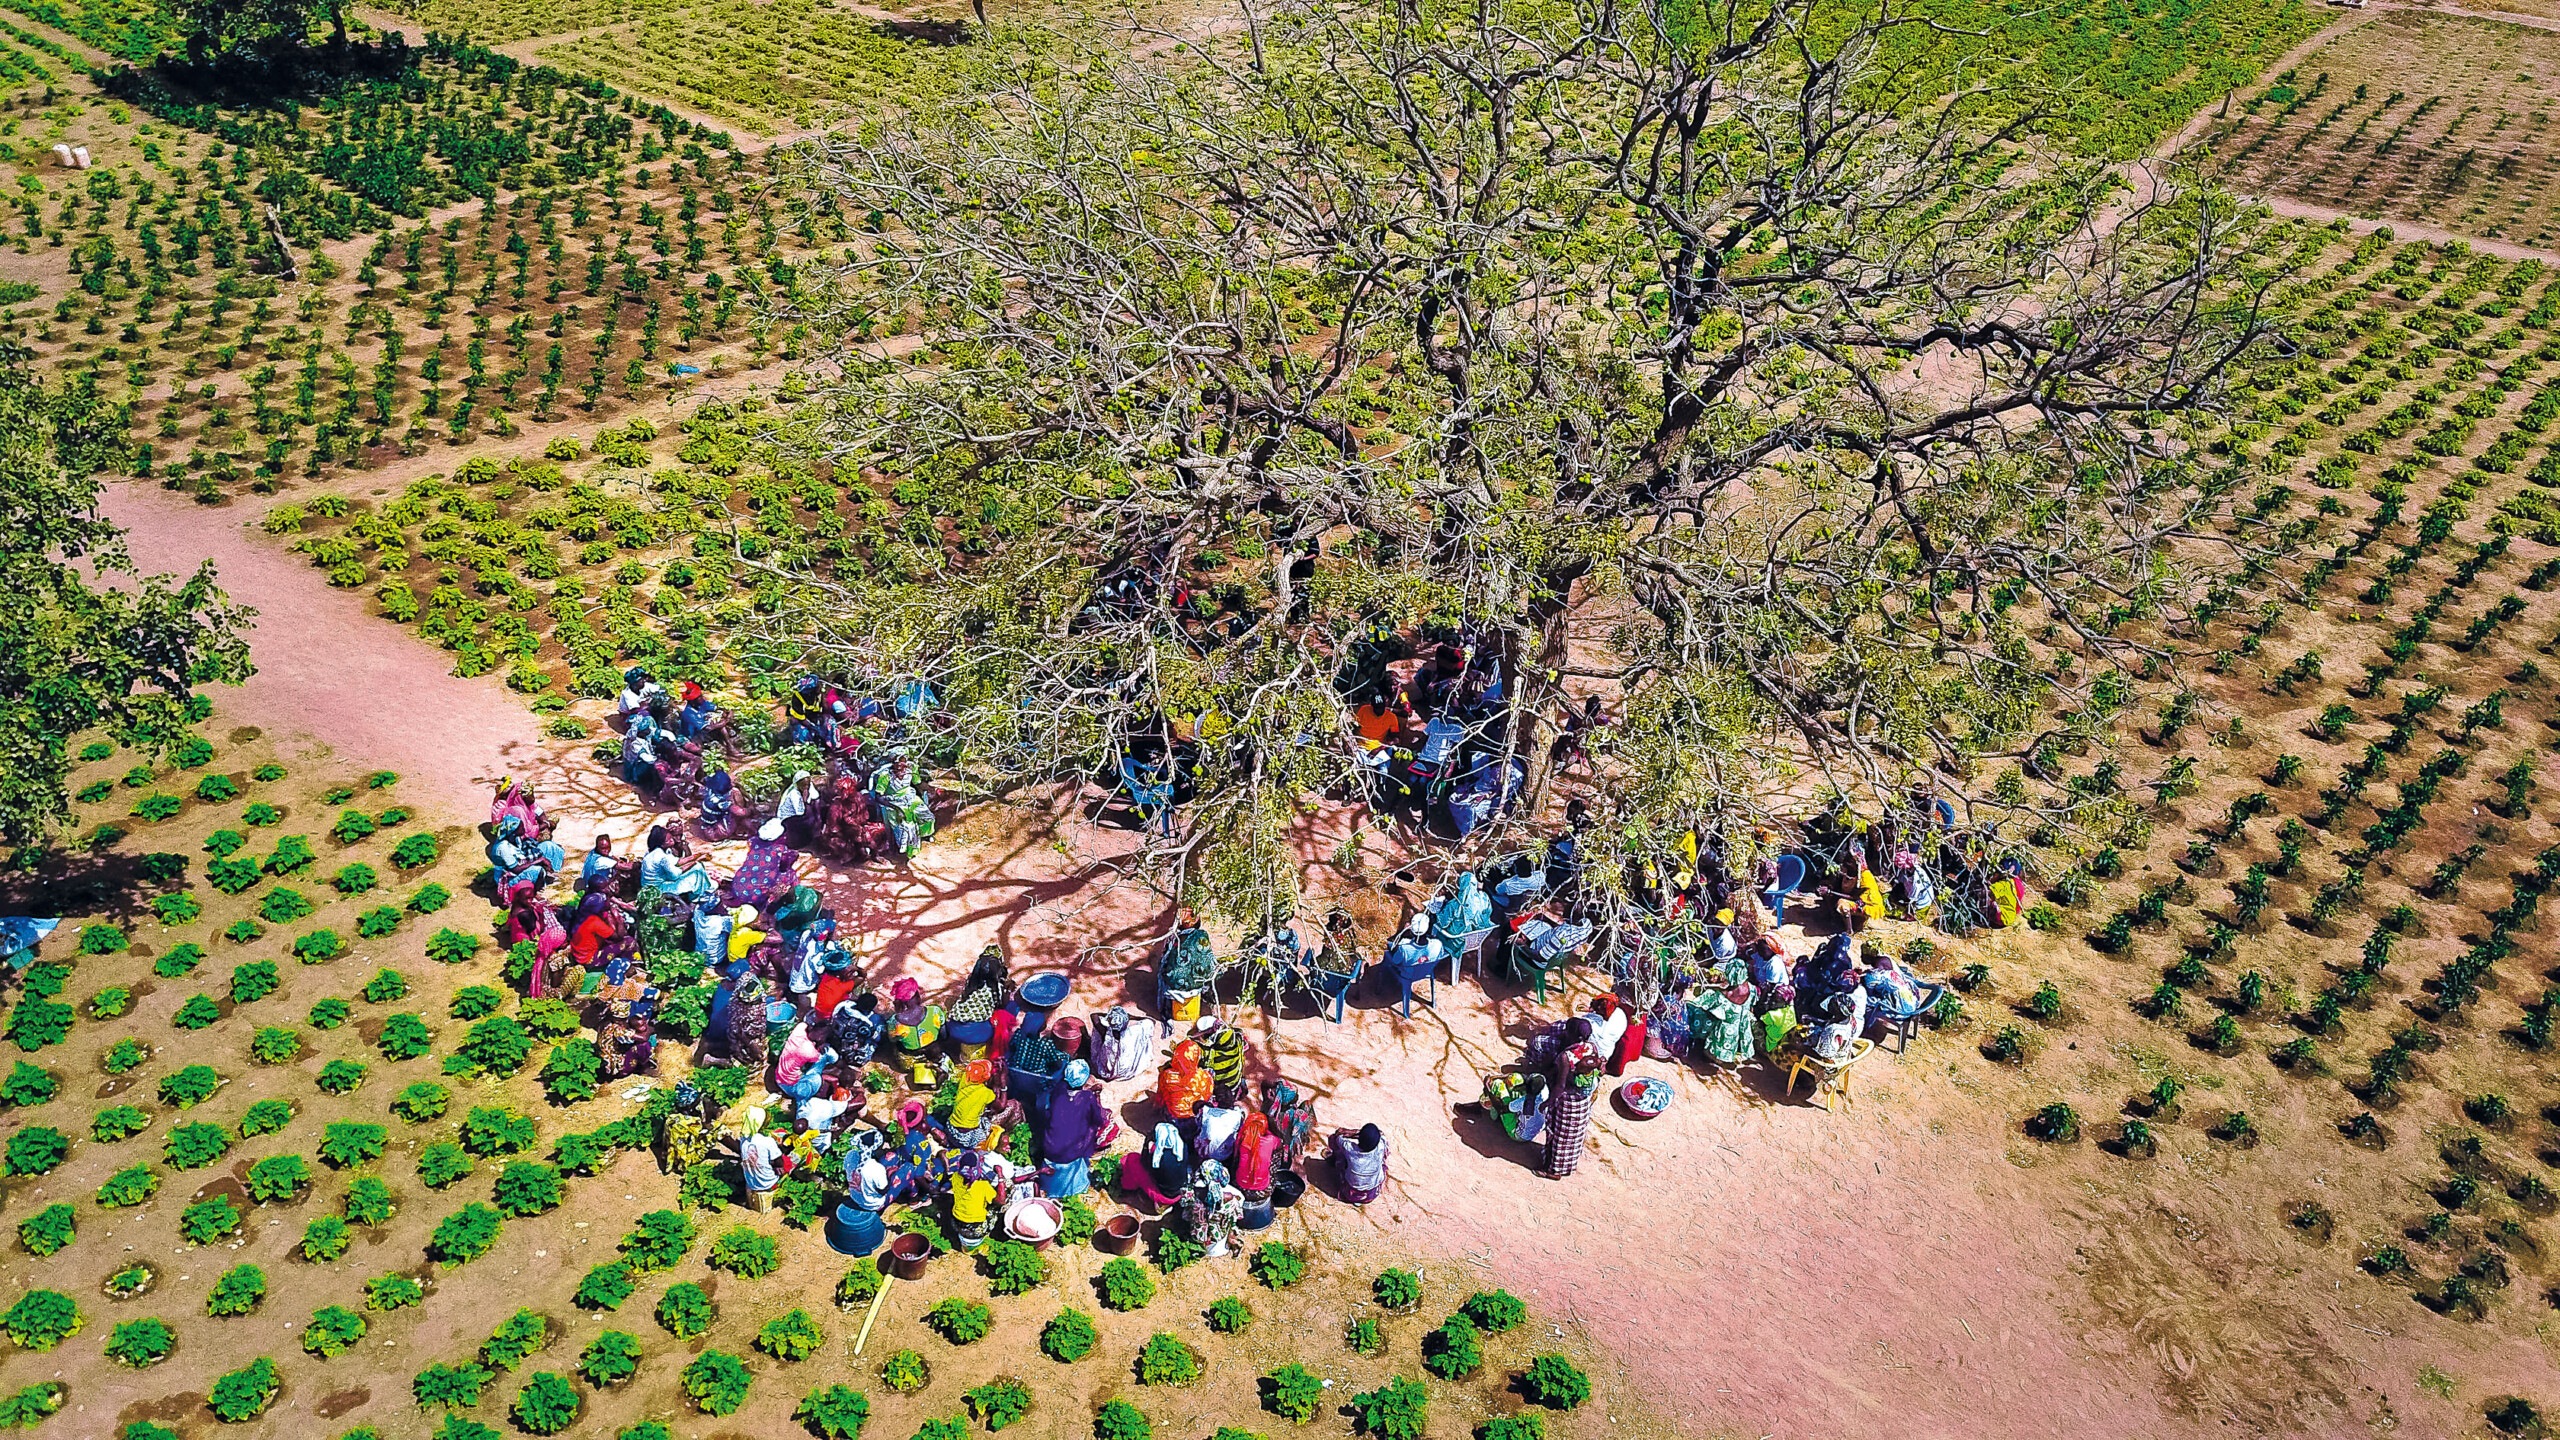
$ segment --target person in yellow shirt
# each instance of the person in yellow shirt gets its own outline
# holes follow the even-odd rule
[[[949,1179],[951,1211],[958,1244],[964,1250],[974,1250],[984,1243],[992,1229],[992,1208],[997,1196],[997,1188],[984,1157],[973,1152],[960,1157]]]
[[[753,905],[742,905],[737,908],[728,940],[727,956],[732,963],[744,959],[758,945],[768,938],[767,933],[755,927],[759,916]]]

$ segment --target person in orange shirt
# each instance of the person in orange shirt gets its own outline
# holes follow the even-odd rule
[[[1199,1106],[1210,1101],[1215,1081],[1201,1063],[1201,1048],[1196,1041],[1186,1039],[1175,1045],[1170,1062],[1160,1070],[1156,1096],[1157,1102],[1173,1120],[1192,1121]]]
[[[1390,692],[1382,688],[1375,691],[1354,710],[1353,717],[1364,751],[1373,751],[1392,746],[1400,736],[1404,727],[1403,713]]]

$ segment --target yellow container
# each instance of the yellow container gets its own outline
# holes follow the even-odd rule
[[[1188,1025],[1197,1021],[1202,1009],[1201,997],[1195,996],[1177,1002],[1172,1006],[1171,1020],[1177,1024]]]

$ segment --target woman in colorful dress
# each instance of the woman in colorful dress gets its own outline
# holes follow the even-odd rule
[[[1544,1174],[1553,1180],[1570,1176],[1578,1167],[1585,1147],[1601,1066],[1599,1055],[1591,1043],[1589,1022],[1578,1018],[1569,1024],[1565,1042],[1557,1055],[1554,1085],[1550,1093]]]
[[[1330,1143],[1331,1156],[1340,1184],[1343,1198],[1349,1203],[1363,1206],[1374,1201],[1383,1193],[1387,1180],[1389,1157],[1389,1145],[1378,1126],[1370,1122],[1357,1131],[1337,1130]]]
[[[1183,1197],[1181,1209],[1182,1222],[1192,1239],[1203,1247],[1206,1258],[1226,1257],[1246,1206],[1242,1192],[1228,1182],[1227,1169],[1217,1161],[1202,1162],[1193,1186]]]

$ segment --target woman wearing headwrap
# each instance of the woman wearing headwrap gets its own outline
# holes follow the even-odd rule
[[[664,894],[690,902],[712,891],[717,885],[705,865],[697,863],[687,867],[681,863],[685,857],[681,835],[666,825],[651,827],[647,839],[647,848],[640,866],[641,884],[658,888]]]
[[[635,1019],[634,1007],[630,1002],[617,999],[607,1003],[607,1019],[600,1032],[599,1046],[607,1063],[603,1079],[610,1080],[654,1073],[654,1043],[646,1023]]]
[[[892,997],[895,1007],[890,1035],[898,1047],[902,1060],[909,1065],[921,1067],[921,1059],[941,1038],[945,1016],[940,1006],[926,1003],[916,980],[901,977],[892,987]],[[919,1073],[929,1077],[929,1069],[920,1068]]]
[[[967,1059],[984,1055],[995,1038],[995,1013],[1009,992],[1007,966],[1001,948],[991,943],[983,948],[947,1017],[948,1033]]]
[[[975,1150],[983,1148],[998,1131],[999,1109],[995,1092],[986,1082],[988,1078],[986,1062],[978,1061],[970,1064],[954,1099],[947,1124],[939,1128],[939,1134],[956,1149]]]
[[[701,795],[698,825],[705,838],[720,840],[729,838],[729,828],[735,812],[735,782],[726,769],[714,771],[705,783]]]
[[[911,857],[935,831],[935,821],[930,805],[916,778],[912,757],[901,753],[875,775],[870,790],[883,821],[891,828],[893,840],[902,857]]]
[[[1315,1134],[1316,1118],[1312,1105],[1303,1099],[1293,1084],[1283,1079],[1265,1082],[1262,1114],[1274,1142],[1273,1165],[1278,1171],[1295,1171]]]
[[[798,854],[785,840],[780,823],[768,821],[750,842],[748,851],[727,886],[732,900],[769,909],[786,901],[798,883],[797,870]]]
[[[981,1152],[969,1151],[955,1161],[949,1181],[950,1202],[956,1242],[963,1251],[973,1251],[985,1242],[992,1229],[994,1203],[997,1197],[996,1171],[990,1157]]]
[[[848,1146],[843,1160],[847,1193],[845,1201],[836,1208],[825,1232],[827,1244],[838,1253],[854,1257],[868,1256],[878,1248],[886,1234],[881,1212],[889,1200],[890,1182],[887,1170],[878,1159],[857,1146]]]
[[[749,974],[739,980],[728,1009],[726,1037],[730,1059],[733,1063],[761,1070],[766,1065],[768,1038],[767,990],[762,978]]]
[[[1260,1112],[1248,1112],[1244,1117],[1235,1148],[1233,1180],[1244,1200],[1243,1229],[1260,1230],[1272,1223],[1273,1211],[1271,1196],[1277,1143],[1270,1133],[1267,1119]]]
[[[1564,1043],[1555,1062],[1555,1081],[1550,1093],[1544,1174],[1549,1178],[1563,1178],[1577,1170],[1586,1142],[1601,1065],[1599,1056],[1591,1041],[1591,1025],[1579,1016],[1568,1024]]]
[[[498,784],[490,815],[490,822],[493,827],[501,826],[510,817],[515,818],[523,835],[537,841],[546,837],[550,827],[548,820],[541,814],[532,787],[509,777],[502,777]]]
[[[1040,1154],[1049,1168],[1043,1191],[1051,1198],[1062,1200],[1085,1192],[1089,1187],[1090,1160],[1118,1129],[1099,1091],[1091,1082],[1090,1067],[1082,1059],[1068,1062],[1049,1094],[1039,1132]]]
[[[1201,1064],[1201,1048],[1196,1041],[1185,1039],[1174,1046],[1170,1060],[1159,1072],[1155,1096],[1158,1104],[1172,1120],[1183,1121],[1195,1119],[1198,1106],[1211,1099],[1214,1092],[1214,1081]]]
[[[1201,1163],[1193,1186],[1182,1196],[1181,1219],[1191,1238],[1203,1247],[1206,1258],[1219,1258],[1230,1254],[1231,1242],[1243,1214],[1245,1201],[1241,1191],[1229,1183],[1225,1166],[1214,1160]]]
[[[1746,966],[1737,957],[1720,964],[1709,987],[1702,987],[1686,1004],[1692,1042],[1712,1064],[1738,1066],[1754,1057],[1759,1030],[1753,1014],[1754,989]]]
[[[550,971],[560,953],[568,947],[570,938],[557,908],[536,897],[522,897],[510,910],[508,937],[510,945],[530,941],[535,945],[534,962],[527,977],[528,994],[536,999],[551,993],[548,981]]]
[[[1212,1076],[1216,1101],[1223,1106],[1234,1106],[1244,1092],[1245,1042],[1240,1029],[1205,1013],[1197,1023],[1194,1037],[1200,1044],[1204,1064]]]
[[[529,841],[521,817],[509,814],[498,822],[496,835],[485,850],[493,869],[493,885],[502,904],[512,904],[519,896],[539,893],[559,871],[566,857],[557,844]]]
[[[1188,1190],[1193,1179],[1195,1160],[1178,1127],[1169,1122],[1161,1122],[1154,1128],[1145,1156],[1145,1172],[1152,1186],[1151,1198],[1159,1205],[1170,1205]]]
[[[775,818],[783,826],[785,838],[796,848],[806,849],[812,840],[814,822],[810,814],[816,798],[808,771],[796,771],[776,801]]]
[[[653,800],[663,785],[663,778],[658,768],[658,755],[654,742],[657,732],[654,721],[644,714],[630,720],[621,748],[622,779]]]
[[[878,1013],[878,997],[870,991],[861,991],[848,996],[827,1012],[829,1043],[839,1056],[841,1066],[849,1076],[856,1077],[869,1065],[887,1028],[886,1018]]]
[[[1357,1205],[1365,1205],[1376,1200],[1386,1187],[1389,1156],[1389,1144],[1376,1124],[1364,1124],[1358,1131],[1336,1130],[1331,1139],[1331,1156],[1345,1201]]]
[[[824,1047],[807,1021],[794,1025],[776,1057],[773,1078],[776,1091],[795,1101],[804,1100],[820,1093],[826,1087],[826,1068],[837,1058],[834,1052]]]

